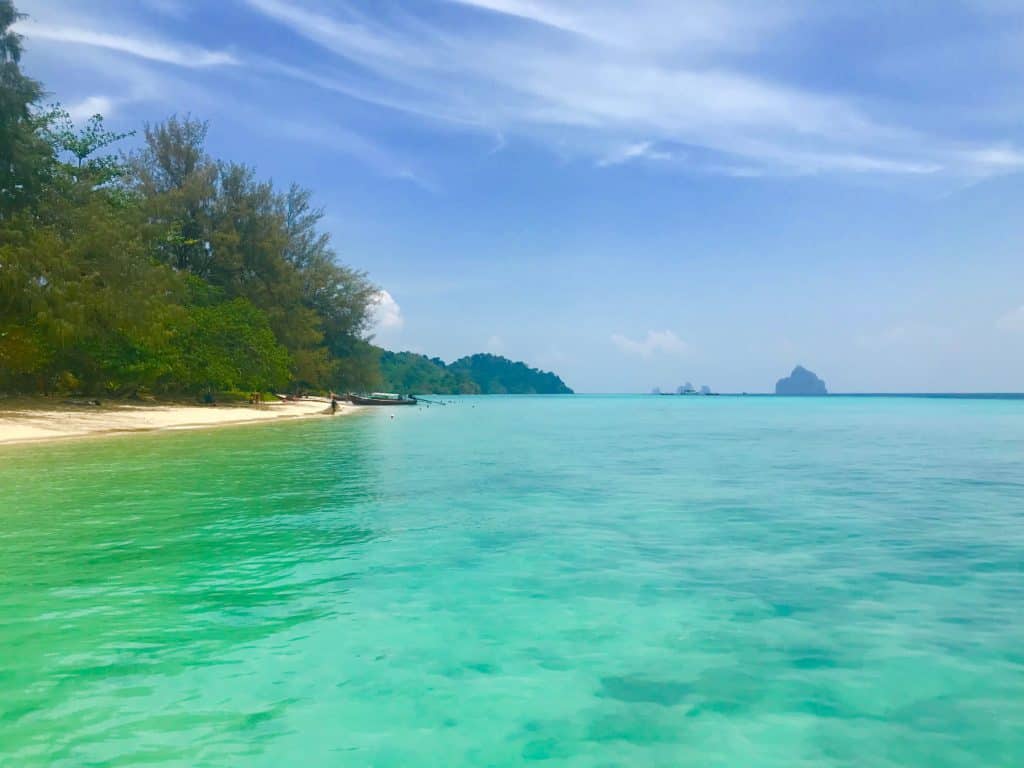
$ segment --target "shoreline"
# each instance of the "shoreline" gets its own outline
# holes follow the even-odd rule
[[[136,433],[201,429],[322,416],[330,416],[329,405],[322,400],[303,400],[265,403],[260,405],[238,404],[212,406],[181,404],[134,404],[116,403],[99,406],[82,406],[63,403],[57,404],[25,399],[8,404],[0,400],[0,446],[42,443],[88,437],[109,436]],[[361,407],[340,402],[336,415],[346,415],[356,412]]]

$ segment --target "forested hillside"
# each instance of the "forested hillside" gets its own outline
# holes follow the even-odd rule
[[[385,387],[391,391],[407,393],[468,394],[572,394],[572,390],[555,374],[531,368],[523,363],[511,361],[503,357],[489,354],[478,354],[462,358],[448,365],[440,359],[408,352],[395,353],[381,350],[381,372]]]

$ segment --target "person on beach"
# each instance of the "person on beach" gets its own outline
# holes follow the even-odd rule
[[[338,403],[336,395],[332,391],[331,396],[331,413],[333,414],[337,413]]]

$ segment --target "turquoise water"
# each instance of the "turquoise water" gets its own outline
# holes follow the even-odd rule
[[[14,766],[513,766],[533,763],[562,766],[1018,766],[1024,763],[1024,402],[979,400],[578,397],[464,399],[455,405],[280,424],[0,449],[0,764]]]

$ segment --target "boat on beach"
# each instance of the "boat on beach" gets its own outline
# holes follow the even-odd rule
[[[392,393],[377,393],[376,392],[365,396],[353,394],[349,394],[349,398],[353,404],[359,405],[382,406],[415,405],[419,402],[416,397],[412,395],[404,396]]]

